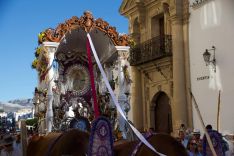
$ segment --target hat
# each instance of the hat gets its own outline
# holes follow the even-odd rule
[[[10,135],[5,135],[5,137],[4,135],[2,140],[0,140],[0,146],[9,145],[9,144],[13,144],[14,138]]]
[[[200,134],[200,130],[198,129],[194,129],[193,132],[193,134]]]

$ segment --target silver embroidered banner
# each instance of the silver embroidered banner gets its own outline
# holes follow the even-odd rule
[[[148,147],[153,151],[159,155],[162,156],[167,156],[157,151],[144,137],[133,125],[129,123],[124,114],[124,113],[121,108],[117,100],[111,87],[104,71],[101,64],[99,59],[98,57],[92,41],[91,37],[88,32],[87,36],[89,40],[91,48],[97,64],[101,73],[108,90],[112,98],[117,109],[121,115],[126,121],[130,126],[139,139]]]

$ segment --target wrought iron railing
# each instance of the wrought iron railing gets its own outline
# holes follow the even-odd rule
[[[145,63],[153,60],[162,58],[167,56],[171,56],[172,54],[172,42],[171,35],[163,35],[156,37],[155,37],[142,43],[138,44],[130,49],[130,65],[134,66],[137,65]]]

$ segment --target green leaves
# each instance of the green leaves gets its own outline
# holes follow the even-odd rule
[[[46,34],[44,33],[46,32],[42,32],[38,34],[38,44],[42,44],[40,43],[44,42]]]
[[[32,118],[34,119],[27,119],[26,121],[26,125],[33,126],[36,124],[37,124],[38,120],[37,118]]]

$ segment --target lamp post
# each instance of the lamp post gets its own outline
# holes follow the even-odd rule
[[[209,65],[211,64],[213,67],[214,72],[216,72],[216,65],[215,50],[216,50],[215,46],[211,46],[213,47],[210,49],[206,49],[204,53],[203,52],[203,57],[207,67]],[[213,59],[211,59],[211,55],[210,51],[213,51],[214,52],[213,56]]]

